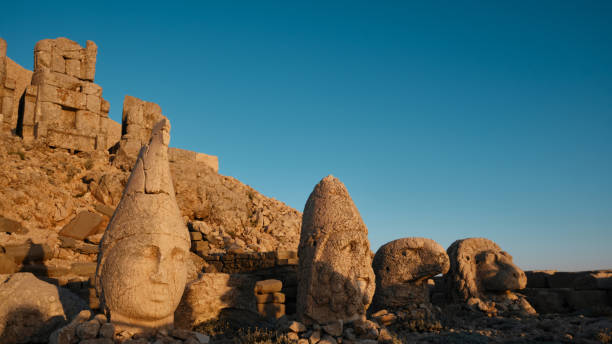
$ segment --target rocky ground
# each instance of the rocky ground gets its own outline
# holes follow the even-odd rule
[[[360,343],[364,344],[383,343],[570,343],[612,343],[612,319],[611,315],[587,316],[576,314],[563,315],[557,314],[540,315],[527,317],[492,317],[457,306],[449,306],[436,311],[438,320],[414,319],[407,313],[389,313],[372,317],[368,331],[358,330],[364,325],[345,324],[339,335],[330,335],[324,327],[319,328],[295,326],[291,317],[285,317],[276,322],[270,320],[249,318],[233,313],[224,313],[219,320],[205,323],[195,327],[193,330],[209,334],[213,343],[223,344],[236,343],[316,343],[316,337],[320,344],[341,343]]]

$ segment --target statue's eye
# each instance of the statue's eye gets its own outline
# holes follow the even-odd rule
[[[158,247],[156,246],[151,246],[146,246],[142,251],[142,255],[147,258],[151,258],[156,259],[160,257],[160,251]]]

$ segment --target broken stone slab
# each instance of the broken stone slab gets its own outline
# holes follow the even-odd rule
[[[95,233],[99,229],[98,227],[102,222],[103,218],[98,214],[88,211],[81,212],[60,231],[59,235],[74,238],[79,240],[83,240],[87,237]]]
[[[40,262],[49,259],[53,257],[53,250],[46,244],[24,244],[20,245],[4,246],[5,254],[12,257],[16,264],[28,263],[33,262]]]
[[[187,285],[180,304],[175,313],[175,326],[179,328],[188,329],[192,328],[192,326],[209,320],[218,318],[222,310],[228,308],[233,308],[251,312],[256,315],[257,310],[255,296],[253,292],[256,280],[254,276],[243,274],[207,273],[201,275],[198,279],[191,282]]]
[[[28,230],[22,226],[20,222],[10,219],[4,217],[0,217],[0,232],[14,233],[19,234],[27,234]]]
[[[279,292],[282,290],[282,283],[280,280],[272,279],[267,279],[269,280],[258,281],[255,286],[255,293],[258,294],[265,294]]]

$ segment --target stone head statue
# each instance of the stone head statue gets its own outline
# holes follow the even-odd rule
[[[455,241],[447,250],[450,261],[450,270],[445,276],[445,284],[452,299],[456,302],[465,302],[478,303],[492,300],[502,305],[502,299],[518,300],[511,291],[526,288],[527,278],[523,271],[512,262],[512,256],[503,250],[493,241],[483,238],[470,238]],[[533,310],[526,300],[522,299],[516,302],[529,313]]]
[[[376,278],[376,291],[371,311],[382,309],[400,309],[412,304],[429,303],[429,290],[427,284],[427,279],[447,272],[449,268],[449,258],[444,248],[434,241],[426,238],[403,238],[389,242],[378,249],[373,260],[373,267]]]
[[[367,229],[345,186],[337,179],[332,176],[327,176],[316,185],[304,208],[300,241],[298,252],[299,258],[297,313],[299,318],[306,323],[316,323],[323,324],[339,320],[349,321],[362,317],[371,303],[375,288],[374,274],[371,265],[371,254]]]
[[[184,260],[189,252],[190,240],[188,231],[181,217],[176,201],[169,168],[167,152],[169,140],[169,123],[165,118],[155,126],[149,143],[142,148],[118,206],[108,226],[101,242],[96,275],[96,286],[104,310],[118,328],[129,330],[133,333],[147,332],[157,328],[171,327],[173,323],[173,314],[181,299],[186,282],[186,266]]]

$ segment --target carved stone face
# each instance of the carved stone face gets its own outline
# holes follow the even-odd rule
[[[131,319],[153,320],[166,318],[171,315],[179,304],[184,288],[186,280],[186,271],[184,260],[188,252],[184,241],[165,234],[149,234],[140,236],[137,240],[121,240],[109,251],[105,267],[105,277],[102,281],[107,305],[111,310]]]
[[[356,303],[355,309],[345,309],[346,314],[357,313],[357,309],[369,305],[373,295],[375,281],[372,276],[371,259],[367,236],[362,232],[341,232],[328,239],[322,248],[321,256],[326,258],[326,264],[333,268],[334,272],[329,282],[324,274],[319,276],[320,281],[329,283],[332,291],[330,304],[342,303],[349,308],[351,303]]]
[[[309,324],[313,322],[323,324],[339,320],[350,321],[363,316],[371,302],[375,288],[375,278],[371,265],[372,260],[367,233],[367,229],[345,186],[336,178],[328,176],[315,187],[306,204],[303,217],[302,229],[298,254],[300,259],[297,307],[298,318]]]
[[[487,250],[476,254],[476,271],[477,277],[486,291],[501,291],[522,289],[525,288],[527,281],[526,276],[522,270],[513,264],[511,256],[504,251]]]
[[[382,309],[405,308],[411,304],[429,303],[429,289],[426,284],[427,279],[439,274],[445,274],[449,268],[449,259],[444,248],[431,239],[410,237],[394,240],[382,246],[377,252],[373,260],[373,268],[376,275],[376,291],[370,311],[376,311]]]

